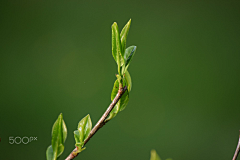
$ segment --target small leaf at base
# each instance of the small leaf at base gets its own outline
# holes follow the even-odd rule
[[[47,148],[46,155],[47,160],[54,160],[53,152],[52,145],[51,145]]]

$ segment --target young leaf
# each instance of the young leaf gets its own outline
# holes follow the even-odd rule
[[[113,100],[116,96],[118,92],[119,88],[119,82],[117,79],[114,84],[114,85],[111,95],[111,101],[113,101]],[[123,78],[123,86],[127,85],[126,80],[127,79]],[[120,100],[121,100],[123,96],[122,96]]]
[[[80,134],[78,130],[75,130],[74,133],[75,142],[78,143],[80,143]]]
[[[114,108],[116,108],[116,111],[114,110],[112,111],[114,114],[114,111],[116,112],[115,113],[114,117],[115,117],[118,112],[124,110],[128,103],[129,99],[129,93],[127,89],[124,94],[123,94],[121,98],[115,106]],[[113,100],[116,96],[118,92],[119,86],[119,82],[117,79],[114,84],[114,85],[111,95],[111,100]],[[123,86],[127,85],[128,88],[128,84],[125,78],[123,78]]]
[[[84,146],[84,142],[80,142],[80,134],[78,130],[75,130],[74,133],[75,142],[76,142],[75,146],[76,146],[78,150],[77,149],[77,153],[79,153],[85,149],[86,148],[81,148]]]
[[[53,157],[53,152],[52,145],[51,145],[47,148],[46,155],[47,160],[54,160]]]
[[[119,111],[123,111],[121,110],[125,109],[126,106],[129,100],[129,93],[127,89],[124,94],[123,94],[121,98],[110,113],[108,118],[105,120],[108,121],[115,117]],[[113,101],[113,100],[116,96],[118,92],[119,88],[119,82],[117,79],[114,84],[113,89],[111,95],[111,101]],[[123,86],[128,85],[127,82],[125,78],[123,78]]]
[[[105,120],[108,121],[115,117],[119,111],[120,107],[120,105],[117,105],[118,104],[120,100],[118,102],[115,106],[110,113],[107,119]],[[111,101],[113,101],[113,100],[117,94],[119,89],[119,83],[118,78],[114,83],[114,84],[111,95]]]
[[[125,25],[120,34],[122,49],[122,51],[125,51],[126,47],[126,42],[127,38],[131,23],[131,18],[126,25]]]
[[[117,79],[114,84],[113,89],[111,95],[111,101],[113,101],[113,100],[117,94],[118,92],[119,87],[119,83],[118,79]],[[115,106],[110,113],[108,117],[105,121],[108,121],[115,117],[119,111],[119,107],[120,109],[119,105],[117,106],[116,104]]]
[[[112,50],[113,54],[112,52],[114,58],[116,61],[118,65],[119,70],[120,72],[120,67],[125,63],[122,51],[122,49],[120,37],[118,26],[116,22],[114,22],[112,26]]]
[[[113,101],[113,100],[116,96],[118,92],[119,88],[119,82],[117,79],[114,83],[114,84],[111,94],[111,101]]]
[[[62,131],[63,143],[65,143],[67,136],[67,128],[64,120],[62,120]]]
[[[80,133],[79,139],[80,143],[84,142],[85,138],[86,140],[89,135],[92,128],[92,124],[91,119],[89,114],[86,116],[79,122],[78,127],[79,135]]]
[[[119,105],[116,105],[120,102],[118,102],[115,106],[110,113],[108,117],[105,121],[106,122],[110,120],[116,116],[120,109]]]
[[[52,142],[51,140],[52,145],[48,147],[46,154],[48,160],[55,160],[63,153],[64,149],[64,143],[67,137],[67,130],[65,122],[64,122],[62,114],[60,114],[54,124],[52,130]]]
[[[120,106],[120,111],[123,111],[126,107],[129,101],[129,93],[126,89],[125,93],[124,93],[119,101],[119,104],[116,104]]]
[[[125,72],[125,77],[128,89],[128,92],[130,92],[132,87],[132,84],[131,77],[128,71]]]
[[[116,36],[115,31],[112,25],[112,53],[113,57],[118,65],[119,65],[118,62],[117,50],[116,41]]]
[[[77,152],[78,153],[84,150],[86,148],[81,148],[84,146],[84,142],[87,138],[89,135],[92,128],[92,124],[91,119],[89,114],[83,118],[79,123],[78,126],[78,130],[74,131],[74,136],[76,144],[75,145],[77,148],[78,149]]]
[[[137,46],[136,48],[136,46],[132,46],[128,47],[125,51],[124,57],[125,61],[125,70],[122,72],[124,72],[123,75],[125,73],[128,68],[133,57],[136,51]]]
[[[83,150],[82,146],[83,148],[84,142],[80,142],[80,134],[78,130],[75,130],[74,133],[75,142],[76,142],[75,146],[76,146],[78,150],[77,153],[79,153]]]
[[[159,156],[158,155],[155,150],[151,150],[151,156],[150,160],[161,160]]]

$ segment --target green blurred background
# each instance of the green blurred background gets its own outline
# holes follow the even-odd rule
[[[126,46],[137,45],[138,49],[129,69],[133,82],[133,86],[128,107],[97,133],[87,145],[87,149],[75,159],[102,160],[148,160],[150,156],[150,150],[154,148],[163,159],[171,157],[175,160],[231,159],[237,144],[240,126],[240,2],[236,0],[217,1],[185,0],[179,1],[175,0],[121,1],[85,1],[75,0],[69,1],[9,0],[0,2],[0,117],[0,159],[16,160],[21,159],[45,159],[45,152],[51,141],[51,128],[58,115],[62,112],[68,129],[68,137],[65,144],[66,148],[60,159],[64,159],[74,148],[73,132],[77,127],[78,121],[89,113],[94,125],[110,103],[110,95],[117,71],[117,67],[111,53],[111,24],[116,21],[121,29],[131,17],[132,23]],[[38,137],[37,141],[28,144],[10,145],[8,140],[10,136],[29,137]]]

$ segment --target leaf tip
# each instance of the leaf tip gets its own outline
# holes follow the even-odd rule
[[[130,20],[129,19],[128,24],[131,24],[131,17]]]
[[[63,117],[62,113],[60,113],[59,116],[60,119],[64,118]]]
[[[112,25],[112,27],[117,26],[117,23],[115,21]]]
[[[156,150],[152,149],[151,152],[151,154],[156,154]]]
[[[86,114],[88,115],[85,117],[90,118],[90,114]]]

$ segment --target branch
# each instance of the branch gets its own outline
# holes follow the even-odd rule
[[[86,144],[99,129],[106,124],[105,120],[108,116],[114,107],[120,99],[127,89],[127,86],[123,87],[125,88],[119,87],[119,88],[118,92],[116,96],[111,103],[105,112],[94,127],[91,131],[88,137],[84,142],[84,145],[86,145]],[[71,160],[75,158],[79,153],[77,153],[78,148],[75,148],[65,160]]]
[[[234,156],[232,160],[236,160],[240,150],[240,133],[239,135],[239,139],[238,143]],[[240,131],[239,130],[239,132],[240,132]]]

